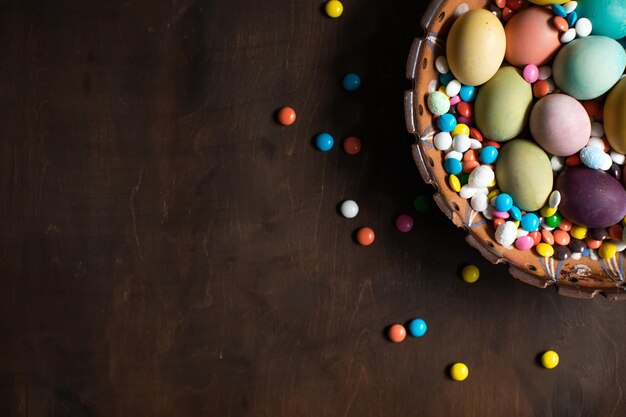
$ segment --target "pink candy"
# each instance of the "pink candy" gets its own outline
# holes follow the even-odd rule
[[[408,215],[404,214],[401,215],[396,218],[396,226],[399,231],[405,233],[409,232],[412,229],[414,225],[414,221],[412,217]]]
[[[452,106],[458,104],[461,100],[459,96],[458,95],[453,97],[450,100],[450,105]]]
[[[510,216],[508,212],[502,212],[494,210],[493,212],[493,216],[499,218],[506,219]]]
[[[524,67],[523,72],[523,77],[527,82],[532,83],[536,82],[538,80],[539,76],[539,70],[537,66],[533,64],[529,64]]]
[[[515,242],[515,247],[520,250],[527,250],[531,249],[534,245],[534,240],[531,236],[527,235],[526,236],[522,236],[518,238]]]

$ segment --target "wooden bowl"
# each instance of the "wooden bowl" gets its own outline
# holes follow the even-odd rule
[[[405,92],[404,100],[407,131],[415,135],[417,141],[412,145],[414,159],[424,181],[435,188],[434,200],[445,215],[458,227],[464,228],[467,232],[466,241],[478,250],[485,258],[493,263],[508,263],[510,274],[521,281],[542,288],[554,285],[560,294],[578,298],[591,298],[600,292],[610,299],[626,299],[626,287],[624,283],[624,252],[618,252],[614,258],[606,260],[583,257],[578,260],[569,259],[564,261],[539,256],[534,250],[528,251],[504,248],[495,242],[493,226],[482,215],[471,209],[470,205],[448,186],[446,173],[443,168],[443,153],[434,148],[432,140],[434,134],[433,117],[426,104],[429,91],[434,88],[438,75],[434,63],[437,56],[445,53],[445,37],[456,17],[469,9],[486,8],[489,2],[477,0],[432,0],[421,21],[424,37],[415,39],[409,53],[406,72],[407,78],[413,81],[413,88]]]

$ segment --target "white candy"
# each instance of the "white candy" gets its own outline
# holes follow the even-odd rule
[[[438,72],[442,74],[446,74],[450,71],[448,63],[445,55],[441,55],[436,58],[435,62],[435,66]]]
[[[610,155],[605,153],[604,153],[602,157],[603,157],[602,163],[600,167],[600,170],[606,171],[610,169],[612,165],[613,162]]]
[[[598,122],[592,122],[591,125],[591,137],[601,137],[604,135],[604,131],[603,124]]]
[[[470,139],[467,135],[461,134],[459,134],[454,137],[452,142],[452,146],[455,151],[463,153],[470,149],[471,143]]]
[[[461,87],[461,83],[457,80],[453,79],[453,80],[449,82],[446,86],[446,94],[451,98],[459,94]]]
[[[477,188],[471,187],[471,186],[467,184],[462,186],[460,191],[459,194],[461,198],[465,199],[469,199],[473,197],[477,192]]]
[[[477,193],[482,193],[480,194],[488,195],[489,193],[489,189],[486,187],[476,187]]]
[[[552,70],[550,66],[543,66],[539,67],[539,80],[545,80],[551,77],[552,73]]]
[[[552,168],[553,171],[558,172],[564,168],[564,164],[565,158],[563,157],[556,156],[552,156],[550,160]]]
[[[593,261],[598,260],[598,257],[595,250],[591,249],[589,251],[589,256]]]
[[[585,37],[590,35],[592,31],[592,25],[591,21],[587,18],[582,18],[578,19],[575,25],[575,31],[577,36],[580,37]]]
[[[558,190],[554,190],[550,195],[548,201],[548,203],[549,207],[553,208],[557,208],[559,205],[561,201],[561,194]]]
[[[478,211],[476,212],[481,212],[487,209],[488,205],[488,199],[486,195],[481,193],[476,193],[471,199],[470,204],[473,210]]]
[[[611,151],[610,154],[611,158],[613,162],[619,165],[624,165],[624,164],[626,161],[626,156],[623,154],[619,153],[615,151]]]
[[[626,242],[612,240],[612,243],[614,243],[616,247],[616,251],[619,252],[621,252],[625,250],[626,248]]]
[[[482,147],[482,143],[479,141],[475,139],[470,139],[471,142],[470,147],[472,149],[481,149]]]
[[[452,137],[449,132],[440,132],[435,135],[433,139],[433,143],[436,149],[444,152],[449,150],[452,145]]]
[[[452,150],[450,150],[445,156],[445,158],[446,160],[451,158],[461,161],[463,157],[463,154],[460,152]]]
[[[474,187],[487,187],[494,181],[495,177],[494,171],[489,167],[485,165],[481,165],[477,167],[470,173],[468,181],[469,184]]]
[[[493,215],[494,207],[490,206],[488,206],[482,213],[485,218],[489,220],[491,220],[493,219]]]
[[[359,208],[357,204],[354,200],[346,200],[341,204],[340,211],[342,215],[346,218],[352,218],[356,217],[359,211]]]
[[[529,234],[529,232],[521,228],[520,227],[517,231],[516,239],[517,238],[519,238],[525,236]]]
[[[582,255],[581,253],[577,252],[573,252],[571,255],[571,259],[576,260],[577,260],[581,259]]]
[[[603,152],[604,150],[604,142],[601,138],[597,137],[591,137],[589,140],[589,141],[586,146],[594,147],[602,150]]]
[[[541,228],[546,230],[551,231],[555,229],[555,227],[548,226],[543,218],[542,217],[540,221],[541,227]]]
[[[515,224],[511,221],[507,221],[497,227],[495,234],[495,238],[498,243],[503,246],[507,247],[511,246],[514,242],[516,238],[517,234],[517,228]]]
[[[576,29],[572,28],[570,28],[565,32],[561,35],[560,39],[561,43],[568,43],[575,39],[576,35]]]
[[[568,14],[575,10],[577,8],[578,2],[576,1],[569,1],[564,4],[563,5],[563,9],[564,7],[566,13]]]

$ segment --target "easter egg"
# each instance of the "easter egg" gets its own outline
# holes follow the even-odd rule
[[[509,20],[505,28],[506,40],[506,45],[505,58],[511,64],[518,67],[522,67],[528,64],[532,64],[539,66],[547,62],[557,51],[561,45],[559,32],[552,23],[553,14],[548,9],[537,7],[529,7],[518,12]]]
[[[530,117],[530,130],[534,139],[545,151],[558,156],[568,156],[576,153],[586,146],[591,133],[591,125],[588,115],[580,102],[570,96],[556,93],[548,95],[542,98],[533,106]]]
[[[626,2],[623,0],[578,0],[578,5],[576,11],[579,16],[583,16],[589,19],[592,23],[592,34],[607,36],[614,39],[618,39],[626,36]]]
[[[495,75],[479,89],[475,103],[474,115],[476,124],[483,135],[489,139],[499,142],[507,141],[515,137],[521,132],[525,125],[529,115],[533,97],[531,85],[524,80],[520,70],[510,66],[506,66],[499,69]]]
[[[520,139],[514,139],[503,146],[500,151],[500,155],[496,164],[496,177],[501,191],[510,195],[518,208],[527,211],[539,210],[546,202],[552,190],[553,180],[553,175],[550,161],[546,153],[536,144],[530,140]]]
[[[622,220],[626,214],[626,192],[621,184],[608,173],[580,166],[578,167],[571,167],[558,176],[557,183],[557,190],[561,193],[562,199],[558,209],[562,215],[574,223],[592,228],[602,228],[611,226]]]
[[[588,36],[588,37],[576,39],[562,47],[555,57],[553,65],[553,75],[556,85],[564,92],[580,100],[586,100],[598,97],[607,92],[619,79],[623,73],[626,65],[626,53],[621,45],[613,39],[603,36]]]
[[[622,78],[613,88],[609,93],[605,102],[603,115],[604,121],[604,128],[607,139],[614,150],[623,154],[626,153],[626,78]]]
[[[504,29],[500,21],[495,15],[484,9],[474,9],[463,14],[454,22],[449,32],[446,43],[446,54],[449,66],[455,78],[463,84],[473,86],[480,85],[486,82],[496,73],[504,58],[506,43]]]

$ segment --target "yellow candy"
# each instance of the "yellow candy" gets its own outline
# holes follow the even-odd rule
[[[496,180],[494,177],[494,179],[488,186],[488,188],[492,188],[496,186]]]
[[[554,252],[554,251],[553,247],[546,243],[541,242],[543,243],[539,243],[536,247],[536,250],[538,254],[544,257],[549,257],[553,256]]]
[[[444,94],[445,95],[449,98],[449,96],[447,96],[446,92],[446,88],[445,86],[441,86],[437,91]]]
[[[469,375],[469,370],[467,366],[463,363],[454,363],[450,369],[450,375],[453,380],[458,381],[464,381]]]
[[[599,247],[598,253],[602,259],[609,259],[614,257],[617,251],[617,248],[615,244],[611,242],[604,242],[600,248]]]
[[[495,190],[490,191],[488,195],[488,200],[490,201],[495,197],[501,193],[502,192],[498,189],[493,189]]]
[[[541,209],[541,215],[544,217],[549,217],[553,215],[557,212],[557,208],[553,208],[547,205]]]
[[[456,192],[459,192],[461,188],[461,184],[459,178],[455,175],[451,174],[448,179],[449,185],[452,190]]]
[[[513,221],[514,225],[519,228],[520,224],[520,221],[515,220],[517,221]]]
[[[587,236],[587,228],[584,226],[574,225],[570,231],[570,235],[576,239],[582,240],[583,239]]]
[[[479,278],[480,274],[480,272],[477,266],[473,265],[466,265],[462,270],[462,277],[464,281],[468,283],[472,283],[476,282]]]
[[[325,7],[325,11],[328,16],[332,18],[336,18],[342,15],[343,11],[343,4],[339,1],[335,0],[331,0],[326,3]]]
[[[622,226],[626,227],[626,215],[622,221]]]
[[[463,134],[469,137],[470,131],[469,127],[466,124],[460,123],[456,125],[456,126],[451,133],[453,137],[460,134]]]
[[[556,352],[552,350],[548,350],[542,354],[541,359],[542,366],[547,369],[552,369],[556,367],[558,365],[559,361],[559,356]]]

